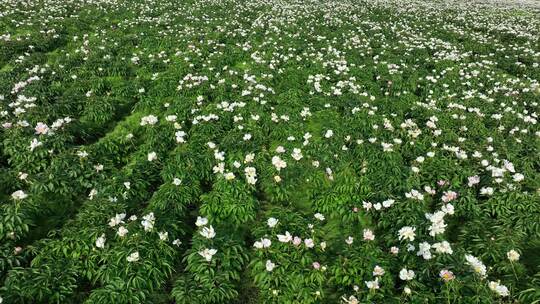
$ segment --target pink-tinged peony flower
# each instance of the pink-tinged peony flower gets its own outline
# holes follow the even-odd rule
[[[312,266],[313,266],[314,269],[319,270],[321,266],[319,262],[313,262]]]
[[[439,275],[443,281],[448,282],[454,279],[455,277],[452,271],[444,269],[442,270],[441,270]]]
[[[443,193],[442,200],[443,202],[447,203],[456,199],[458,195],[457,194],[456,192],[452,191],[446,191]]]
[[[377,265],[374,268],[373,273],[372,271],[373,276],[381,276],[385,274],[385,270],[381,267]]]
[[[49,127],[45,124],[41,122],[38,122],[35,128],[35,133],[38,134],[47,134],[49,130]]]
[[[363,234],[364,241],[365,240],[373,241],[375,238],[375,236],[372,230],[368,229],[364,229]]]
[[[480,183],[480,177],[477,175],[469,177],[468,178],[468,186],[471,187],[472,187],[477,184]]]

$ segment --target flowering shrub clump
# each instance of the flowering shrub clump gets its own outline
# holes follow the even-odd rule
[[[538,120],[540,96],[540,6],[536,1],[378,0],[272,0],[258,1],[222,0],[181,1],[165,0],[110,0],[32,1],[2,0],[0,8],[0,303],[198,303],[538,303],[540,296],[540,127]]]

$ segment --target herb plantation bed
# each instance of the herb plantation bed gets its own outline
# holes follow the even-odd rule
[[[135,0],[53,0],[31,1],[3,0],[0,9],[0,303],[433,303],[540,303],[540,132],[538,114],[540,98],[540,5],[533,1],[345,1]]]

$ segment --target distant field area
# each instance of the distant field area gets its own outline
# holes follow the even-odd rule
[[[435,303],[440,304],[540,303],[540,21],[540,1],[444,1],[186,0],[1,0],[0,9],[0,303],[121,304],[141,303],[216,304]]]

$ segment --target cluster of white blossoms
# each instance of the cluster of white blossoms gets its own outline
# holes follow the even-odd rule
[[[389,208],[395,203],[395,200],[391,199],[386,199],[388,200],[385,200],[381,203],[372,203],[368,201],[362,201],[362,207],[367,211],[373,209],[377,211]]]
[[[381,267],[377,265],[373,268],[372,274],[375,278],[374,280],[368,281],[364,281],[364,282],[366,286],[369,290],[376,290],[380,288],[379,283],[379,278],[383,276],[385,274],[385,270]]]
[[[266,238],[261,238],[260,240],[255,242],[253,246],[258,249],[270,248],[268,247],[270,247],[272,243],[270,239]]]
[[[108,225],[111,227],[114,227],[120,224],[123,224],[124,222],[123,220],[125,219],[126,215],[125,213],[120,213],[122,214],[117,214],[112,218],[110,220]]]
[[[272,163],[276,169],[276,170],[280,171],[280,170],[285,168],[287,167],[287,163],[278,156],[273,156],[272,159]]]
[[[175,132],[175,139],[177,143],[185,143],[186,141],[185,139],[186,135],[187,135],[185,131],[180,130],[180,131]]]
[[[199,235],[207,239],[213,239],[216,235],[215,231],[212,225],[211,224],[208,228],[206,225],[208,224],[208,220],[206,217],[202,217],[198,216],[196,220],[195,225],[200,228]],[[211,261],[213,256],[217,253],[217,249],[209,248],[205,248],[197,252],[199,255],[204,258],[207,262]]]
[[[149,116],[142,117],[141,120],[140,125],[143,126],[150,125],[154,125],[158,122],[158,118],[156,116],[152,115],[147,115]]]
[[[119,213],[109,219],[108,225],[110,228],[114,228],[118,227],[115,234],[118,238],[124,238],[128,235],[129,231],[126,226],[137,221],[138,217],[135,215],[131,215],[128,219],[126,213]],[[146,215],[142,217],[141,225],[144,231],[149,232],[153,231],[153,229],[155,222],[155,217],[152,211]],[[104,249],[107,241],[106,234],[102,233],[95,241],[95,247],[99,249]],[[136,262],[140,260],[140,256],[138,250],[125,257],[128,262]],[[159,240],[165,242],[169,240],[167,231],[162,231],[157,233]],[[172,245],[179,246],[183,243],[178,239],[172,240]],[[136,233],[133,235],[137,235]]]
[[[506,297],[510,295],[509,290],[505,285],[500,284],[500,282],[498,282],[490,281],[488,285],[490,289],[502,297]]]
[[[409,192],[405,193],[405,197],[411,199],[421,201],[425,200],[424,199],[424,195],[420,192],[417,190],[413,189]]]
[[[152,231],[154,227],[155,221],[155,217],[153,212],[150,212],[150,213],[142,217],[141,225],[142,225],[145,231]]]
[[[247,167],[244,169],[246,180],[246,182],[253,185],[256,184],[257,180],[257,176],[256,169],[253,167]]]
[[[445,232],[446,225],[444,221],[445,215],[454,215],[454,208],[452,204],[448,203],[441,208],[441,210],[436,212],[432,214],[426,212],[425,217],[432,223],[429,227],[429,234],[434,237]]]

